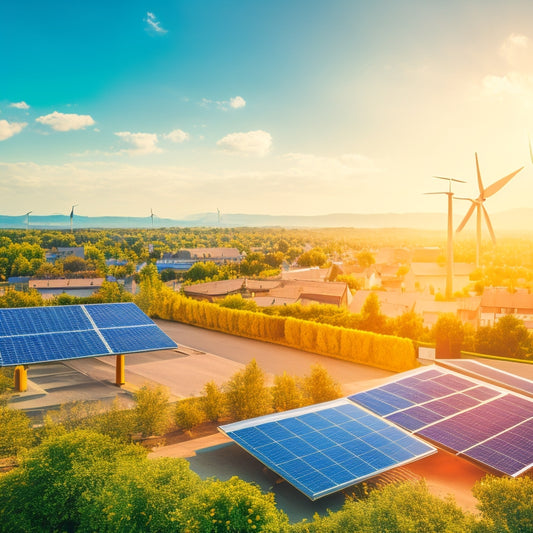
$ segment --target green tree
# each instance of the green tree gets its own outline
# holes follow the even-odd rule
[[[431,494],[424,481],[390,484],[378,490],[372,490],[366,500],[347,500],[342,509],[322,518],[317,515],[313,523],[308,524],[304,523],[294,527],[295,533],[344,533],[348,532],[367,533],[466,533],[472,530],[474,518],[463,511],[451,498],[441,499]]]
[[[498,320],[492,327],[488,326],[479,328],[475,337],[475,342],[476,350],[480,353],[524,359],[528,359],[533,358],[533,342],[529,332],[522,321],[513,315],[505,315]]]
[[[251,299],[247,299],[243,298],[240,294],[235,294],[233,295],[229,295],[225,297],[221,300],[216,302],[220,307],[243,310],[253,311],[257,311],[258,307],[256,303]]]
[[[185,431],[190,431],[195,427],[205,421],[204,414],[197,398],[187,398],[176,403],[174,410],[174,421],[179,428]]]
[[[164,387],[160,385],[153,387],[145,385],[134,393],[136,422],[137,428],[144,436],[161,435],[167,431],[170,425],[170,417],[169,394],[168,390]]]
[[[104,281],[101,287],[92,297],[92,299],[99,303],[127,302],[131,302],[133,299],[133,295],[127,291],[122,283]]]
[[[284,372],[282,375],[278,375],[274,377],[274,384],[272,388],[272,397],[274,410],[279,412],[297,408],[302,406],[304,402],[302,391],[296,378]]]
[[[88,270],[87,261],[83,258],[73,255],[66,257],[63,261],[63,272],[68,273],[83,272]]]
[[[207,262],[196,262],[183,276],[184,280],[194,282],[209,280],[216,278],[219,273],[219,268],[212,260]]]
[[[381,313],[381,309],[379,299],[375,292],[371,292],[368,296],[361,310],[359,328],[368,331],[376,333],[389,333],[388,321],[387,317]]]
[[[393,320],[393,325],[394,335],[402,337],[409,338],[413,340],[421,340],[426,334],[426,329],[424,325],[422,316],[413,311],[407,311]]]
[[[444,313],[440,315],[432,329],[432,335],[435,340],[436,346],[436,356],[442,358],[456,358],[460,356],[460,352],[462,348],[465,337],[465,327],[461,320],[453,313]]]
[[[232,478],[226,481],[208,480],[191,496],[185,499],[174,515],[179,529],[193,533],[228,533],[266,532],[280,533],[289,529],[288,519],[284,512],[277,510],[273,493],[263,494],[257,486],[247,483],[236,477]]]
[[[303,385],[304,395],[308,403],[313,404],[324,402],[339,398],[342,394],[342,390],[341,385],[332,378],[324,367],[319,364],[316,364],[311,366],[311,373],[307,376],[304,379]]]
[[[366,268],[367,268],[375,264],[375,258],[373,254],[367,250],[366,250],[359,252],[356,257],[358,262],[361,267]]]
[[[135,296],[134,301],[145,313],[150,314],[150,307],[162,290],[163,285],[160,279],[157,268],[155,264],[149,263],[142,268],[139,274],[140,282],[140,286],[139,293]]]
[[[211,422],[216,422],[226,414],[226,396],[214,381],[210,381],[204,385],[203,394],[201,397],[201,406],[206,417]]]
[[[323,265],[327,262],[327,257],[323,250],[317,247],[303,253],[302,253],[298,259],[298,265],[305,267],[310,267],[317,266],[319,267]]]
[[[480,533],[530,533],[533,529],[533,479],[527,476],[518,478],[500,478],[488,476],[476,483],[473,489],[473,494],[479,501],[478,507],[482,514],[482,519],[476,531]]]
[[[263,372],[258,365],[255,359],[252,359],[243,370],[235,373],[225,385],[225,389],[228,408],[233,419],[240,420],[256,417],[266,414],[271,411],[271,398],[269,389],[265,386],[265,377]]]
[[[0,432],[0,457],[7,457],[16,455],[22,450],[31,447],[34,441],[34,436],[30,419],[23,411],[11,408],[6,405],[0,405],[0,427],[2,428]]]

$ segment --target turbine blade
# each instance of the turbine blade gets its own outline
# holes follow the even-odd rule
[[[482,181],[481,176],[478,160],[477,151],[475,154],[476,167],[477,175],[478,186],[481,199],[482,198],[484,197],[484,190]]]
[[[485,206],[482,205],[482,208],[487,226],[493,242],[494,244],[496,243],[496,239],[495,235],[489,216]]]
[[[491,185],[484,191],[484,198],[487,198],[493,195],[506,185],[513,177],[521,171],[525,167],[522,167],[503,178],[502,178]]]
[[[468,211],[456,231],[459,232],[462,230],[472,215],[475,209],[476,205],[473,201]]]

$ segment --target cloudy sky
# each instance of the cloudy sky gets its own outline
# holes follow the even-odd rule
[[[367,213],[447,210],[445,196],[424,196],[424,192],[446,190],[432,175],[451,176],[469,181],[454,188],[458,196],[477,196],[474,155],[477,151],[486,186],[523,165],[525,169],[485,205],[492,212],[531,205],[533,194],[533,166],[529,157],[528,136],[533,134],[533,11],[532,1],[454,0],[443,1],[351,0],[130,0],[79,2],[30,0],[3,4],[0,30],[0,215],[69,213],[73,203],[81,215],[149,216],[151,207],[158,216],[176,218],[201,212],[287,214]],[[457,212],[468,208],[457,202]]]

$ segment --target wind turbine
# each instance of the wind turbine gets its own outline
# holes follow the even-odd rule
[[[151,213],[150,215],[151,221],[151,225],[153,230],[154,219],[154,216],[156,216],[153,212],[152,208],[150,209]]]
[[[496,243],[496,239],[492,225],[487,211],[483,203],[490,197],[500,190],[517,174],[525,167],[522,167],[497,181],[486,188],[483,185],[480,172],[477,153],[475,153],[476,166],[479,195],[476,199],[470,198],[457,198],[470,201],[471,205],[465,216],[456,231],[459,232],[463,229],[475,210],[477,218],[476,231],[476,267],[479,267],[480,263],[481,237],[482,211],[493,243]]]
[[[447,236],[447,270],[445,294],[445,298],[448,300],[452,298],[453,294],[453,224],[452,201],[454,194],[451,190],[451,186],[452,182],[463,183],[467,182],[453,178],[449,178],[438,176],[433,176],[434,178],[448,181],[449,185],[448,191],[444,192],[430,192],[424,194],[444,194],[448,196],[448,213]]]
[[[74,208],[79,204],[76,204],[72,206],[70,216],[70,228],[71,234],[73,231],[73,226]]]
[[[30,217],[28,216],[33,212],[31,211],[30,211],[25,214],[26,218],[26,228],[28,232],[29,229],[29,221]]]
[[[221,217],[221,213],[219,208],[217,208],[217,217],[218,225],[220,228]]]

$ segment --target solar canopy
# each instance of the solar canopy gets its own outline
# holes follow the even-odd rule
[[[173,348],[177,346],[158,326],[133,303],[116,303],[44,307],[0,309],[0,366],[13,366],[97,356],[143,352]]]
[[[449,369],[432,367],[415,372],[384,385],[350,396],[349,399],[367,408],[400,426],[451,451],[474,460],[486,467],[507,475],[516,476],[530,469],[533,465],[533,400],[472,378],[459,375]]]
[[[495,368],[473,360],[463,359],[455,359],[451,360],[436,360],[437,364],[463,374],[469,375],[476,378],[490,382],[501,387],[509,389],[531,397],[533,397],[533,382],[529,380]]]
[[[436,453],[437,449],[344,398],[329,402],[221,426],[220,430],[269,468],[285,479],[312,500],[322,497],[394,468]]]

